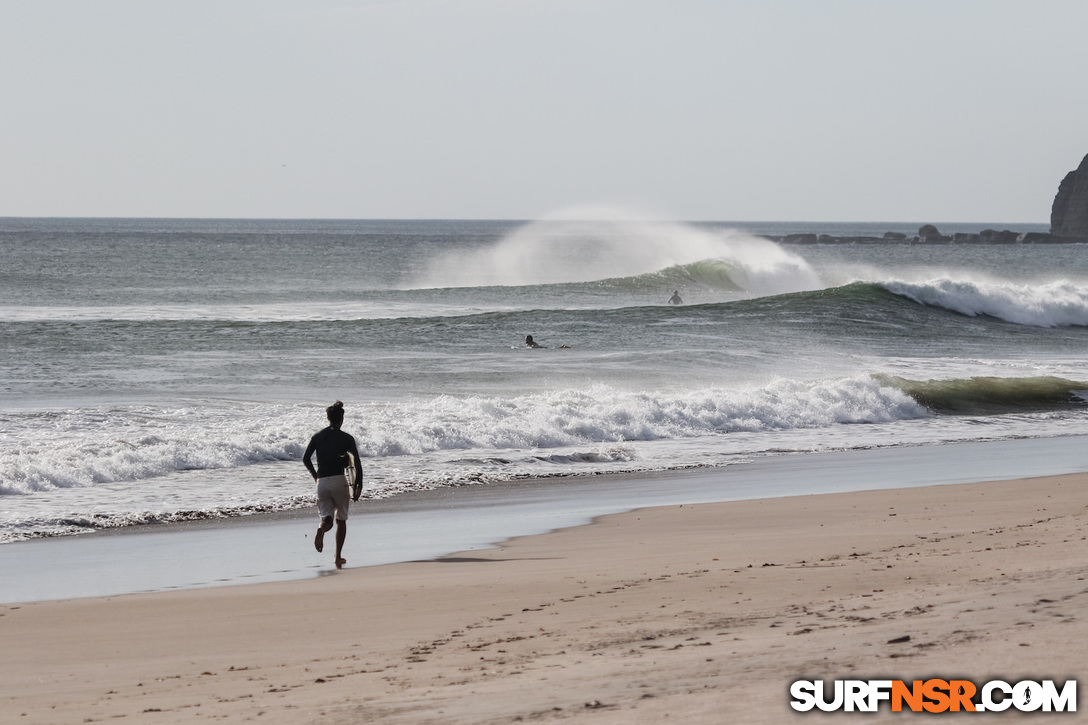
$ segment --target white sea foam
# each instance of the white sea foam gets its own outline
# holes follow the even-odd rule
[[[970,316],[984,315],[1019,324],[1041,327],[1088,326],[1088,285],[1062,280],[1036,284],[1025,284],[996,280],[942,277],[924,281],[885,281],[879,283],[891,292],[911,299],[921,304],[939,307]]]
[[[61,412],[9,413],[2,417],[8,431],[0,438],[4,448],[0,455],[0,494],[28,494],[60,488],[80,487],[122,481],[140,481],[183,471],[233,468],[268,461],[298,459],[306,442],[299,443],[306,429],[301,426],[301,414],[247,416],[215,404],[194,408],[113,407],[105,409],[75,409]]]
[[[739,432],[821,427],[853,423],[876,423],[927,416],[926,410],[904,394],[865,375],[846,379],[816,381],[778,380],[763,386],[740,389],[717,388],[681,393],[624,391],[602,386],[504,398],[488,396],[464,397],[442,396],[423,400],[355,408],[344,426],[356,435],[362,455],[373,462],[444,451],[565,449],[549,459],[552,463],[631,459],[623,449],[603,451],[597,445],[690,438]],[[230,469],[273,461],[298,460],[316,424],[312,406],[251,405],[235,410],[221,404],[170,409],[119,408],[5,416],[9,428],[0,457],[0,494],[28,494],[55,489],[151,479],[188,470]]]
[[[580,208],[553,215],[520,228],[493,245],[481,249],[456,251],[436,258],[413,286],[424,288],[514,286],[585,282],[638,276],[709,260],[719,260],[729,265],[734,284],[753,294],[772,294],[818,289],[824,286],[806,261],[770,241],[736,232],[711,231],[678,222],[648,221],[615,209]]]
[[[661,440],[759,430],[818,427],[846,423],[871,423],[925,416],[924,408],[894,388],[884,387],[866,375],[847,379],[819,381],[778,380],[764,386],[747,389],[711,389],[684,393],[626,392],[599,385],[587,390],[565,390],[506,399],[487,397],[456,398],[443,396],[411,409],[388,409],[373,429],[383,432],[380,438],[367,435],[376,455],[416,454],[435,450],[469,448],[550,448],[588,443]]]

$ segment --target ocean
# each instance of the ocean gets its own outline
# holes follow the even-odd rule
[[[564,476],[570,497],[598,474],[730,466],[807,453],[1080,435],[1088,421],[1088,250],[1082,245],[777,244],[756,236],[809,232],[846,236],[917,233],[919,223],[822,224],[645,222],[615,215],[613,220],[460,221],[0,219],[0,542],[85,533],[102,529],[246,515],[312,506],[315,489],[300,460],[310,436],[325,425],[325,406],[342,399],[347,411],[344,428],[359,441],[367,500],[408,492]],[[938,225],[944,234],[1006,227],[983,223]],[[1046,231],[1046,225],[1016,225],[1016,231]],[[544,347],[524,347],[527,334]],[[667,304],[675,290],[684,304]]]

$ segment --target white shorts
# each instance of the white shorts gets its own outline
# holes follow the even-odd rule
[[[336,520],[344,521],[348,520],[351,495],[351,491],[345,475],[341,474],[334,476],[319,478],[317,482],[317,499],[319,514],[322,519],[335,515]]]

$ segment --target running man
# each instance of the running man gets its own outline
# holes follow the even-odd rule
[[[343,403],[338,401],[326,409],[330,425],[313,436],[304,454],[304,463],[317,484],[318,511],[321,521],[314,539],[315,548],[319,552],[323,551],[324,534],[333,528],[334,514],[336,521],[336,549],[335,564],[340,570],[347,561],[341,555],[346,536],[346,523],[348,518],[352,483],[361,483],[361,468],[358,464],[359,458],[356,442],[353,436],[340,430],[344,417]],[[347,464],[346,452],[355,456],[356,464],[355,471],[356,481],[348,482],[345,475]],[[311,459],[315,452],[317,456],[316,470]]]

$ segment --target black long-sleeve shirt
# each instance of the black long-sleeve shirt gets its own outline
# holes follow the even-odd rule
[[[353,436],[336,428],[330,426],[314,434],[304,454],[304,464],[314,478],[321,478],[343,474],[347,464],[347,460],[344,454],[351,451],[358,463],[359,457],[356,442]],[[361,479],[361,467],[356,465],[356,483]],[[316,469],[311,459],[315,452],[317,456],[317,465]]]

